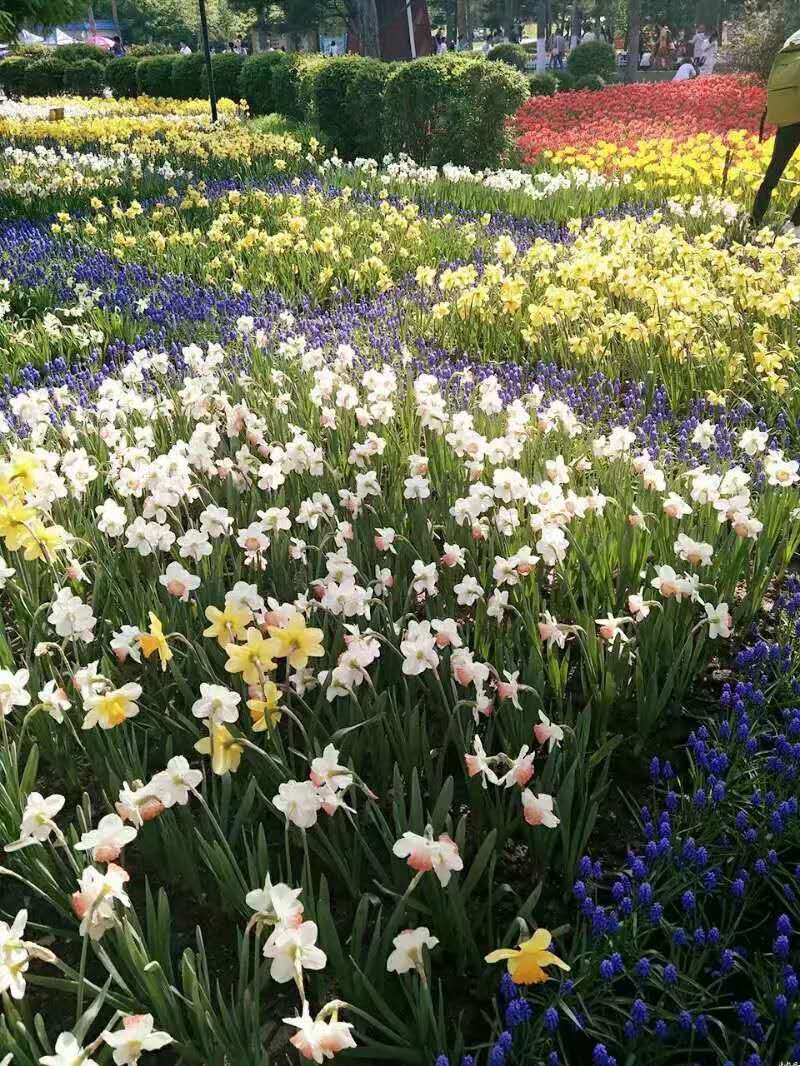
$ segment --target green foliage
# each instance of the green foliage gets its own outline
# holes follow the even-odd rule
[[[349,88],[364,60],[357,56],[341,56],[326,61],[318,70],[314,82],[314,92],[316,107],[316,116],[323,139],[338,150],[340,154],[346,158],[353,158],[353,138],[352,119],[346,104]]]
[[[519,45],[508,43],[501,43],[491,48],[488,53],[487,59],[491,61],[501,61],[516,68],[521,71],[525,69],[526,65],[531,60],[531,55],[526,49]]]
[[[438,57],[430,57],[399,65],[388,78],[384,96],[384,119],[387,149],[395,154],[404,151],[421,163],[430,158],[444,117],[452,99],[455,79],[466,64],[474,61],[453,53]]]
[[[139,92],[137,76],[137,67],[140,60],[135,56],[127,56],[114,59],[106,66],[106,79],[115,98],[129,98],[136,97]]]
[[[315,86],[316,78],[319,72],[325,65],[327,61],[320,55],[309,55],[301,57],[298,69],[298,102],[300,112],[305,121],[317,123],[317,116]]]
[[[60,46],[57,51],[58,58],[67,63],[71,64],[86,60],[91,60],[105,65],[111,58],[110,52],[105,49],[85,43],[77,42],[69,45]]]
[[[576,80],[574,87],[577,90],[587,90],[596,91],[601,90],[606,87],[606,82],[601,76],[594,74],[586,74]]]
[[[616,72],[614,48],[609,44],[597,41],[579,45],[568,57],[567,64],[569,72],[577,79],[589,74],[595,74],[604,77],[610,77]]]
[[[172,67],[174,60],[171,56],[155,56],[140,59],[135,70],[140,93],[146,95],[154,97],[169,97],[172,89]]]
[[[64,93],[64,77],[69,65],[54,56],[32,62],[26,69],[23,84],[23,92],[25,96],[44,96]]]
[[[128,55],[139,59],[148,57],[169,55],[173,55],[173,50],[168,44],[157,42],[133,44],[128,48]]]
[[[351,124],[349,151],[353,158],[366,157],[380,159],[384,153],[384,90],[392,69],[390,65],[377,60],[365,58],[360,62],[348,84],[345,100],[345,109]]]
[[[85,59],[68,65],[63,77],[63,83],[66,91],[78,95],[89,97],[101,94],[106,84],[106,74],[104,65],[92,59]]]
[[[762,7],[752,2],[745,3],[743,14],[734,24],[729,35],[729,43],[725,49],[725,57],[733,70],[754,73],[766,79],[776,55],[786,38],[796,27],[797,23],[787,24],[783,4],[773,1]]]
[[[245,58],[235,53],[221,53],[212,56],[212,66],[215,91],[217,98],[227,98],[237,102],[241,99],[241,92],[239,81]],[[208,95],[208,80],[207,71],[204,65],[202,72],[200,91],[201,95]]]
[[[552,78],[553,76],[557,83],[558,91],[564,92],[573,90],[575,86],[575,79],[571,73],[565,69],[551,71]]]
[[[178,99],[191,99],[200,97],[202,93],[201,85],[205,60],[204,54],[199,52],[188,55],[180,55],[173,60],[171,71],[171,95]]]
[[[85,18],[86,7],[83,0],[3,0],[0,10],[0,29],[6,39],[14,35],[15,31],[23,25],[36,26],[52,26],[69,21],[75,14]]]
[[[453,93],[438,136],[434,142],[430,161],[441,165],[450,162],[475,168],[495,167],[505,160],[512,143],[507,123],[528,96],[527,79],[520,73],[504,64],[494,64],[480,61],[467,64],[460,70],[452,85]]]
[[[283,52],[277,51],[257,54],[245,60],[241,73],[239,85],[241,95],[247,102],[251,115],[265,115],[275,112],[293,117],[300,116],[298,62],[295,57]]]
[[[23,91],[25,73],[27,68],[33,61],[30,57],[19,55],[12,55],[0,62],[0,86],[7,95],[12,98],[17,98],[22,95]]]
[[[534,74],[530,77],[528,82],[530,95],[551,97],[555,95],[559,88],[559,83],[552,73],[543,72]]]

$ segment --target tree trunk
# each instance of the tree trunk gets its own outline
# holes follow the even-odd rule
[[[111,9],[112,19],[116,33],[119,34],[120,30],[120,25],[119,21],[117,4],[117,0],[111,0]]]
[[[514,0],[504,0],[503,11],[503,31],[506,38],[509,42],[513,39],[514,21]]]
[[[537,11],[537,39],[536,62],[536,71],[540,73],[545,71],[547,66],[546,43],[547,21],[547,0],[539,0]]]
[[[574,49],[579,43],[581,34],[582,20],[582,10],[577,0],[573,0],[570,25],[570,50]]]
[[[374,58],[380,58],[380,42],[376,0],[359,0],[359,17],[361,46],[363,55]]]
[[[636,81],[639,64],[639,50],[641,30],[641,0],[628,0],[628,54],[625,75],[625,82],[631,83]]]

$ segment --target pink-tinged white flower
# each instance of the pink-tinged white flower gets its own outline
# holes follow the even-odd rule
[[[560,824],[560,820],[554,813],[554,801],[551,795],[540,793],[537,797],[530,789],[525,789],[521,796],[524,820],[531,826],[541,825],[547,828],[555,828]]]
[[[492,618],[499,623],[502,622],[509,604],[509,594],[507,590],[495,589],[489,597],[486,603],[486,609],[487,617]]]
[[[569,543],[561,528],[555,525],[545,524],[541,530],[540,538],[536,543],[536,549],[546,566],[552,567],[564,561]]]
[[[352,772],[339,764],[339,752],[332,744],[328,744],[325,748],[322,756],[314,759],[311,764],[310,780],[318,787],[326,785],[335,791],[344,790],[350,787],[353,782]]]
[[[4,851],[9,852],[16,851],[34,844],[46,842],[56,827],[54,819],[64,806],[65,800],[62,795],[56,794],[45,797],[37,792],[32,792],[27,798],[20,826],[20,836],[18,840],[5,846]]]
[[[555,723],[551,722],[544,712],[540,710],[538,712],[540,721],[534,727],[534,734],[537,741],[540,745],[548,744],[550,752],[556,746],[560,746],[564,738],[564,732],[562,727]]]
[[[695,575],[686,574],[679,576],[671,566],[667,565],[655,566],[656,575],[649,583],[665,598],[673,597],[680,603],[684,597],[694,600],[697,598],[699,590],[699,578]]]
[[[126,781],[121,788],[115,806],[116,813],[125,821],[128,821],[139,828],[146,822],[153,820],[163,812],[165,805],[160,799],[155,777],[149,785],[132,788]]]
[[[445,619],[433,619],[431,623],[431,628],[436,633],[435,644],[439,648],[451,647],[455,649],[459,648],[463,646],[463,641],[458,632],[457,622],[451,618]]]
[[[115,631],[109,645],[119,663],[125,663],[130,656],[136,663],[141,663],[141,650],[139,642],[140,630],[137,626],[123,625],[119,631]]]
[[[301,925],[304,906],[299,900],[302,889],[292,888],[284,883],[272,884],[270,877],[267,875],[263,888],[252,890],[245,897],[246,905],[255,912],[252,919],[270,925],[297,926]]]
[[[115,901],[125,908],[130,907],[130,900],[123,887],[129,879],[128,872],[111,862],[103,874],[94,866],[87,867],[83,870],[79,883],[79,888],[72,896],[72,907],[75,914],[81,921],[79,931],[81,936],[89,935],[92,940],[99,940],[107,930],[117,923],[114,907]]]
[[[486,787],[487,781],[498,785],[498,777],[490,764],[497,758],[487,756],[480,737],[476,734],[473,739],[473,748],[474,754],[465,754],[464,759],[469,778],[482,774],[482,786]]]
[[[609,644],[613,644],[617,640],[621,640],[623,643],[628,641],[629,639],[622,629],[623,624],[634,621],[628,616],[615,617],[609,613],[605,618],[594,619],[598,629],[598,635]]]
[[[443,552],[440,561],[441,565],[447,568],[464,567],[466,562],[466,554],[465,549],[456,544],[444,543],[443,548]]]
[[[628,524],[633,528],[637,529],[640,528],[647,529],[646,519],[650,516],[643,513],[638,507],[634,505],[631,512],[627,517]]]
[[[326,967],[327,957],[324,951],[316,946],[318,931],[316,923],[308,920],[299,924],[287,925],[277,925],[264,945],[263,953],[265,958],[271,959],[270,977],[278,983],[286,983],[292,980],[301,980],[303,970],[319,971]]]
[[[194,716],[200,719],[207,720],[213,724],[237,722],[239,715],[238,707],[242,698],[239,694],[221,685],[206,683],[200,683],[200,698],[195,701],[191,709]]]
[[[483,690],[483,687],[490,677],[490,668],[485,664],[474,660],[473,654],[469,648],[463,647],[453,652],[450,662],[452,673],[459,685],[467,687],[473,684],[479,692]]]
[[[5,669],[0,669],[0,716],[7,716],[14,707],[30,705],[31,697],[26,687],[29,679],[29,671],[22,669],[15,672]]]
[[[519,692],[528,687],[520,685],[519,680],[519,671],[512,672],[504,671],[504,680],[497,680],[497,694],[500,701],[510,700],[515,708],[521,709],[521,705],[519,699]]]
[[[442,887],[446,887],[450,880],[453,871],[463,870],[463,863],[456,844],[447,834],[442,834],[435,841],[431,827],[427,826],[424,836],[408,831],[404,832],[401,838],[394,843],[393,852],[395,856],[407,859],[407,864],[416,871],[434,871]]]
[[[386,966],[387,971],[402,974],[415,970],[423,977],[425,976],[423,949],[430,951],[439,943],[439,939],[431,935],[428,927],[422,926],[415,929],[405,930],[393,939],[394,950],[388,956]]]
[[[196,789],[202,781],[202,771],[191,768],[185,757],[181,756],[174,756],[168,761],[166,769],[154,775],[148,787],[165,808],[170,808],[176,805],[183,806],[187,804],[189,800],[190,792]]]
[[[115,1032],[103,1031],[102,1040],[113,1049],[113,1060],[116,1066],[135,1066],[143,1053],[159,1050],[172,1042],[172,1037],[167,1032],[154,1030],[154,1020],[151,1014],[127,1016],[123,1018],[123,1028]]]
[[[528,745],[524,745],[515,759],[509,761],[509,767],[505,775],[499,780],[508,789],[516,785],[524,789],[533,776],[535,753],[529,751]]]
[[[756,540],[763,529],[763,523],[745,510],[733,512],[730,517],[731,526],[735,534],[742,539],[747,539]]]
[[[396,554],[396,550],[394,547],[394,542],[396,538],[396,533],[394,529],[390,527],[377,527],[375,533],[374,542],[376,550]]]
[[[75,845],[75,849],[81,851],[90,851],[94,862],[112,862],[116,860],[125,846],[137,837],[137,828],[125,824],[117,814],[112,813],[104,816],[100,821],[97,828],[83,833],[80,841]]]
[[[355,1048],[356,1044],[351,1032],[352,1024],[338,1020],[335,1013],[329,1021],[322,1018],[323,1011],[315,1019],[310,1016],[308,1000],[304,1000],[302,1014],[292,1018],[283,1018],[284,1024],[296,1027],[298,1031],[289,1041],[298,1051],[303,1058],[319,1064],[334,1057],[335,1053],[350,1048]]]
[[[439,659],[437,654],[435,637],[431,632],[431,625],[427,620],[420,622],[411,620],[400,645],[400,651],[403,656],[402,672],[408,676],[416,676],[430,669],[438,669]]]
[[[56,681],[50,679],[38,693],[38,699],[42,707],[51,718],[59,724],[64,722],[64,712],[70,709],[72,705],[64,689],[59,686]]]
[[[478,580],[473,575],[465,575],[461,581],[455,585],[453,590],[456,595],[456,602],[461,606],[473,606],[478,600],[484,596],[484,589]]]
[[[669,517],[676,519],[680,519],[685,516],[692,513],[692,508],[680,496],[673,492],[670,492],[662,504],[664,513]]]
[[[656,601],[649,601],[644,599],[643,591],[642,589],[637,593],[632,593],[628,595],[627,604],[629,613],[636,623],[641,623],[649,616],[652,606],[656,605]]]
[[[89,1057],[89,1052],[82,1047],[71,1032],[62,1032],[56,1040],[55,1049],[55,1054],[42,1056],[38,1061],[41,1066],[98,1066],[97,1061]]]
[[[709,566],[713,556],[713,547],[710,543],[696,541],[681,532],[674,543],[674,551],[681,560],[696,566]]]
[[[412,564],[412,572],[414,579],[412,582],[412,589],[419,595],[435,596],[438,590],[437,585],[437,572],[436,563],[425,564],[420,560],[415,560]]]
[[[281,811],[289,822],[301,828],[306,829],[316,824],[318,814],[321,807],[321,796],[320,791],[310,779],[305,781],[290,781],[281,784],[277,795],[273,797],[272,801],[277,810]]]
[[[528,545],[523,545],[510,557],[509,562],[520,577],[524,577],[531,573],[539,561],[539,556],[536,555]]]
[[[731,636],[733,629],[733,621],[728,608],[728,603],[721,602],[715,606],[709,603],[704,603],[704,608],[706,615],[706,620],[709,626],[709,635],[710,639],[715,639],[720,636],[727,639]]]
[[[173,561],[168,565],[164,574],[159,577],[159,583],[164,586],[170,595],[184,602],[188,602],[191,593],[200,587],[200,578],[186,570],[180,563]]]

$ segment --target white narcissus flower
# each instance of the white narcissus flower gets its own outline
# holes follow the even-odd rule
[[[271,959],[270,976],[278,983],[285,983],[299,977],[303,969],[317,971],[325,969],[327,957],[324,951],[316,946],[318,931],[316,923],[308,920],[297,925],[277,925],[264,945],[263,953],[265,958]]]
[[[19,850],[30,845],[47,841],[55,827],[54,819],[64,806],[65,800],[62,795],[56,794],[45,797],[37,792],[32,792],[27,798],[25,807],[22,814],[19,840],[5,846],[4,851],[9,852]]]
[[[114,1032],[103,1031],[102,1040],[113,1049],[113,1060],[116,1066],[135,1066],[144,1052],[156,1051],[172,1042],[172,1037],[166,1032],[154,1030],[154,1020],[151,1014],[127,1016],[123,1018],[123,1028]]]
[[[394,950],[388,956],[386,966],[387,971],[402,974],[406,973],[413,969],[424,975],[423,947],[431,951],[439,942],[438,938],[431,936],[430,931],[427,927],[423,926],[416,929],[405,930],[393,939]]]
[[[711,564],[713,553],[713,547],[710,543],[696,541],[681,532],[674,543],[674,551],[681,560],[696,566],[707,566]]]
[[[190,792],[198,787],[202,780],[202,771],[191,768],[186,758],[182,756],[174,756],[168,761],[166,769],[155,774],[150,783],[149,788],[166,809],[177,805],[182,806],[188,804]]]
[[[47,1055],[40,1057],[38,1061],[41,1066],[98,1066],[96,1060],[88,1057],[88,1053],[79,1043],[71,1032],[62,1032],[56,1040],[54,1055]]]
[[[547,828],[555,828],[560,824],[560,820],[554,813],[554,801],[551,795],[540,793],[537,797],[530,789],[525,789],[521,796],[524,820],[531,826],[541,825]]]
[[[353,773],[339,764],[339,752],[332,744],[328,744],[325,748],[322,756],[314,759],[311,764],[310,780],[318,787],[327,785],[335,791],[344,790],[350,787],[353,782]]]
[[[465,575],[461,581],[455,585],[453,590],[456,594],[458,604],[462,606],[473,606],[478,600],[484,596],[484,589],[478,580],[473,575]]]
[[[199,699],[191,706],[192,714],[199,719],[207,719],[214,724],[226,722],[237,722],[239,715],[238,705],[242,699],[239,694],[221,685],[205,683],[201,683],[200,690],[201,694]]]
[[[311,780],[285,782],[280,785],[278,793],[272,800],[275,807],[284,814],[287,820],[298,827],[306,829],[316,824],[318,813],[322,805],[322,797],[318,788]]]
[[[79,842],[75,845],[75,849],[81,851],[91,851],[93,862],[112,862],[117,859],[122,849],[136,838],[138,832],[136,828],[125,824],[117,813],[111,813],[104,816],[100,821],[97,828],[83,833]]]
[[[429,669],[437,669],[439,662],[436,646],[436,639],[431,632],[431,623],[426,620],[421,622],[411,620],[399,647],[404,659],[402,666],[402,671],[405,675],[412,676],[418,675]]]
[[[301,924],[304,907],[299,898],[303,889],[293,888],[284,883],[272,884],[270,877],[267,875],[263,888],[252,890],[245,897],[246,904],[255,912],[253,918],[271,925],[291,926]]]
[[[57,685],[56,681],[50,679],[38,693],[38,699],[44,709],[50,717],[60,725],[64,720],[64,711],[69,710],[72,705],[64,689]]]
[[[339,1021],[336,1015],[336,1006],[330,1020],[326,1020],[321,1016],[324,1011],[315,1018],[311,1017],[308,1001],[304,1000],[302,1014],[291,1018],[284,1018],[283,1022],[298,1029],[297,1033],[290,1038],[290,1042],[304,1059],[320,1064],[329,1059],[333,1059],[335,1053],[350,1048],[355,1048],[356,1044],[351,1032],[352,1023]]]
[[[442,887],[446,887],[450,880],[453,871],[463,870],[463,863],[456,844],[447,834],[440,834],[439,839],[434,839],[432,829],[429,825],[424,836],[408,831],[404,832],[402,836],[393,846],[394,856],[407,859],[407,865],[416,871],[434,871]]]
[[[29,671],[22,669],[13,672],[3,668],[0,672],[0,716],[6,716],[15,706],[26,706],[30,704],[32,698],[26,688],[29,678]]]
[[[123,887],[129,879],[128,872],[111,862],[104,874],[92,865],[83,870],[79,883],[79,888],[72,896],[72,909],[81,922],[79,932],[81,936],[89,935],[92,940],[99,940],[109,928],[116,924],[117,920],[114,909],[114,903],[118,902],[123,907],[130,907],[130,900]]]
[[[64,638],[76,639],[90,644],[94,639],[93,631],[97,621],[93,614],[91,607],[87,605],[67,587],[59,589],[48,616],[48,620],[58,635]]]
[[[0,555],[0,589],[4,588],[8,580],[12,578],[16,572],[14,568],[7,566],[2,555]]]
[[[188,602],[191,593],[201,586],[200,578],[186,570],[180,563],[173,561],[168,565],[164,574],[159,577],[159,583],[166,588],[168,593],[184,602]]]
[[[709,603],[704,603],[704,608],[706,615],[706,620],[709,626],[709,637],[713,640],[720,636],[727,639],[731,636],[733,629],[733,621],[726,602],[721,602],[715,606]]]

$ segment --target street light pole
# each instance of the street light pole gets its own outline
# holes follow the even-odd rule
[[[200,15],[201,31],[207,71],[209,95],[212,122],[216,122],[218,117],[217,110],[217,102],[214,82],[212,60],[210,48],[205,0],[199,0],[199,11]]]

